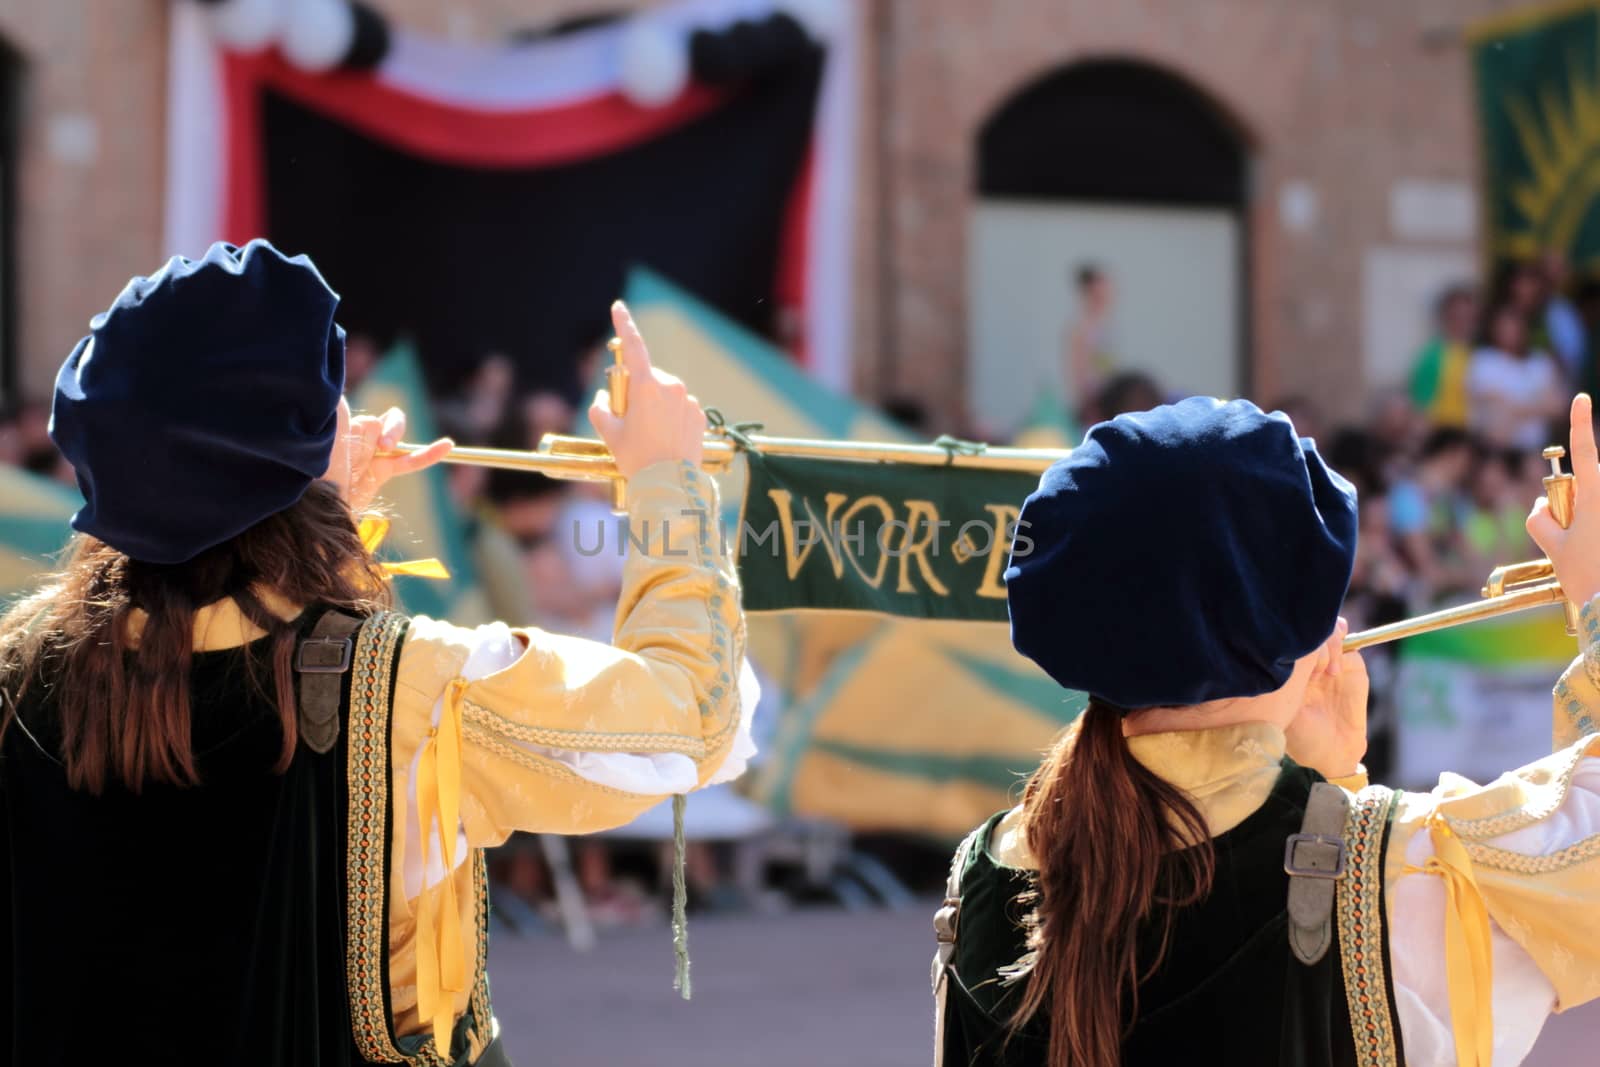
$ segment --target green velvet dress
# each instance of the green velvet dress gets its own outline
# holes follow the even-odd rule
[[[1286,760],[1268,800],[1241,824],[1215,838],[1217,879],[1207,900],[1178,914],[1164,962],[1139,989],[1137,1016],[1129,1019],[1121,1056],[1125,1067],[1214,1064],[1235,1067],[1355,1067],[1359,1062],[1338,946],[1311,967],[1301,964],[1291,953],[1287,933],[1287,876],[1283,869],[1286,838],[1299,831],[1310,789],[1321,777]],[[1000,864],[990,851],[990,836],[1005,813],[999,813],[977,830],[966,854],[955,948],[950,968],[943,1040],[944,1067],[1035,1067],[1046,1063],[1046,1020],[1036,1018],[1013,1034],[1007,1025],[1022,992],[1022,982],[1006,983],[999,974],[1026,952],[1017,897],[1030,887],[1030,873]],[[1140,943],[1140,959],[1152,959],[1155,946],[1147,931]],[[1393,1019],[1392,1002],[1383,1008]]]

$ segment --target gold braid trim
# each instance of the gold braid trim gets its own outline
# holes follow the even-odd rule
[[[640,795],[589,781],[556,760],[533,753],[506,741],[490,730],[469,719],[464,724],[464,735],[485,750],[533,771],[544,774],[566,783],[578,784],[602,794],[636,801]]]
[[[1559,787],[1550,792],[1547,800],[1540,805],[1523,807],[1502,814],[1475,819],[1460,819],[1443,815],[1451,830],[1464,839],[1484,839],[1498,836],[1529,826],[1554,814],[1569,791],[1571,780],[1582,758],[1587,755],[1587,745],[1574,748],[1561,766],[1557,779]]]
[[[1382,894],[1383,838],[1397,794],[1383,786],[1370,786],[1356,795],[1344,830],[1348,862],[1345,875],[1337,884],[1337,915],[1341,961],[1358,1067],[1388,1067],[1398,1062],[1394,1021],[1391,1017],[1387,981],[1386,947],[1382,934]]]
[[[382,982],[388,946],[383,914],[387,891],[389,788],[389,728],[392,666],[396,650],[410,620],[396,613],[383,613],[370,618],[358,632],[352,664],[351,695],[347,734],[347,979],[354,1039],[363,1058],[386,1063],[407,1060],[393,1044],[388,992]]]
[[[1544,874],[1553,873],[1584,862],[1600,854],[1600,835],[1592,835],[1549,855],[1529,856],[1469,841],[1462,842],[1467,853],[1475,864],[1510,872],[1529,874]]]
[[[405,1063],[417,1067],[452,1067],[452,1061],[426,1036],[416,1052],[408,1056],[395,1043],[389,993],[383,980],[389,945],[384,911],[388,893],[390,774],[389,738],[392,704],[391,681],[396,654],[411,620],[393,612],[372,616],[358,633],[352,661],[351,703],[347,730],[347,926],[346,965],[353,1034],[359,1052],[368,1061]],[[488,907],[486,864],[482,850],[472,850],[473,884],[477,902],[478,945],[475,981],[470,1001],[472,1043],[480,1049],[488,1044],[492,1027],[486,966]]]
[[[708,742],[702,737],[672,734],[634,733],[615,734],[592,731],[561,730],[535,726],[515,721],[469,699],[463,699],[464,719],[513,739],[546,747],[582,751],[605,752],[610,751],[636,753],[652,752],[677,753],[692,757],[704,757]]]

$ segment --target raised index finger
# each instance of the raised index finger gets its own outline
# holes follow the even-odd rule
[[[621,300],[616,300],[611,307],[612,320],[615,331],[622,344],[622,363],[635,381],[650,380],[652,366],[644,340],[627,307]]]
[[[1600,505],[1600,455],[1597,451],[1592,418],[1592,401],[1587,393],[1579,393],[1572,402],[1570,416],[1570,437],[1572,470],[1576,480],[1576,495],[1587,502],[1586,506]]]

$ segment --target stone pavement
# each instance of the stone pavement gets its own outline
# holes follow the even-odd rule
[[[492,939],[491,970],[495,1002],[513,1061],[521,1067],[927,1067],[931,1062],[931,1006],[926,976],[933,949],[930,902],[905,911],[851,914],[837,909],[804,910],[769,918],[691,918],[694,1000],[683,1003],[671,989],[673,958],[667,926],[603,934],[597,949],[577,955],[555,936],[516,937],[499,931]],[[1528,1067],[1564,1067],[1597,1062],[1592,1050],[1600,1046],[1600,1010],[1592,1008],[1552,1019]]]

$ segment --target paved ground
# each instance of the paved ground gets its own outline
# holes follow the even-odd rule
[[[931,1061],[931,1004],[925,979],[932,950],[931,903],[908,911],[851,914],[838,910],[808,910],[768,919],[701,919],[690,922],[695,998],[686,1004],[673,994],[671,940],[665,927],[605,934],[594,952],[578,956],[555,937],[497,935],[490,954],[495,1002],[513,1060],[521,1067],[926,1067]],[[1600,1009],[1553,1018],[1528,1067],[1568,1067],[1595,1062],[1593,1049],[1600,1046]]]

